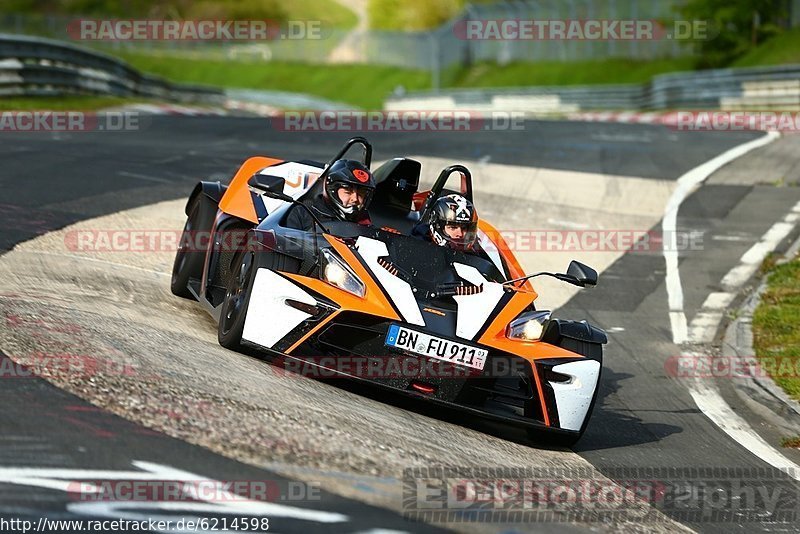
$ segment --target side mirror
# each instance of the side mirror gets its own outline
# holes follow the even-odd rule
[[[283,192],[285,182],[284,178],[272,175],[259,174],[255,174],[247,181],[250,188],[259,192],[269,197],[291,202],[294,200]]]
[[[592,287],[597,285],[598,275],[596,271],[590,267],[577,261],[573,260],[569,266],[566,274],[574,279],[583,287],[589,286]]]

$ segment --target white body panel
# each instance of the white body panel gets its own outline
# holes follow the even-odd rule
[[[295,162],[280,163],[263,169],[257,174],[271,175],[285,178],[286,182],[284,188],[284,193],[297,200],[301,196],[311,187],[322,172],[322,168]],[[272,213],[276,208],[284,204],[284,201],[260,195],[268,214]]]
[[[286,299],[291,299],[315,306],[318,302],[310,295],[288,280],[268,269],[260,268],[256,274],[248,307],[243,330],[242,339],[266,347],[271,348],[286,335],[311,316],[284,303]]]
[[[458,263],[453,264],[459,276],[471,284],[478,286],[483,286],[483,291],[473,295],[465,295],[453,297],[458,306],[456,330],[456,336],[472,341],[480,329],[481,329],[504,294],[504,290],[501,284],[489,281],[474,267]]]
[[[561,428],[579,431],[586,417],[599,380],[600,368],[600,362],[593,360],[580,360],[559,365],[552,367],[553,371],[574,377],[569,383],[550,382],[555,394],[556,406]]]
[[[390,299],[406,322],[416,325],[426,326],[411,286],[406,282],[390,273],[377,262],[378,258],[388,256],[386,244],[380,241],[360,236],[355,243],[359,254],[365,262],[372,273],[386,291]]]

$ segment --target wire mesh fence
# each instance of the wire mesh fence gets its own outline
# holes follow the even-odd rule
[[[691,54],[693,50],[674,39],[609,39],[567,38],[561,39],[527,40],[523,39],[491,40],[467,40],[468,57],[475,61],[495,61],[502,64],[514,61],[581,61],[608,58],[652,59],[666,57],[674,57]],[[675,8],[678,3],[674,1],[610,0],[528,0],[528,1],[469,6],[462,16],[471,20],[527,20],[568,22],[575,21],[652,21],[668,25],[679,16]]]
[[[345,30],[327,27],[315,38],[247,42],[203,42],[188,40],[162,41],[84,41],[79,44],[115,50],[130,50],[179,55],[201,55],[218,58],[246,58],[265,61],[294,61],[312,63],[346,62],[379,64],[427,70],[441,69],[483,61],[503,63],[518,61],[577,61],[616,57],[638,59],[679,56],[692,53],[692,49],[674,41],[661,40],[643,41],[570,39],[560,40],[515,40],[467,39],[459,35],[458,26],[469,20],[557,20],[562,21],[585,20],[666,20],[676,17],[674,7],[679,0],[652,1],[648,0],[520,0],[490,4],[470,5],[457,17],[435,30],[419,32]],[[0,32],[33,35],[75,41],[66,28],[77,18],[55,16],[6,13],[0,15]]]

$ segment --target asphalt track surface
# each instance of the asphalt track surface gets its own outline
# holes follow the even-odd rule
[[[75,222],[161,201],[185,197],[198,179],[226,179],[246,157],[257,154],[326,160],[338,149],[347,133],[286,133],[273,130],[260,119],[153,117],[143,132],[55,134],[4,134],[0,145],[2,201],[0,250]],[[580,293],[559,310],[560,317],[587,319],[606,328],[624,328],[611,334],[598,404],[590,427],[574,451],[612,478],[622,467],[645,468],[727,467],[765,469],[769,467],[731,439],[700,412],[683,386],[665,373],[664,362],[681,351],[671,343],[662,256],[626,254],[602,274],[599,288]],[[379,159],[414,154],[473,160],[490,157],[491,162],[671,180],[724,151],[758,136],[747,133],[682,133],[656,126],[530,121],[523,132],[383,133],[369,135]],[[103,412],[39,379],[7,381],[0,390],[2,439],[0,443],[0,467],[18,466],[56,468],[129,469],[131,460],[148,461],[222,480],[263,478],[284,479],[162,435]],[[680,256],[687,316],[690,321],[709,292],[755,241],[800,199],[800,188],[772,188],[755,177],[732,184],[709,184],[694,192],[679,211],[679,229],[707,231],[706,248]],[[325,493],[321,503],[306,506],[348,515],[349,521],[335,529],[356,531],[377,528],[420,531],[429,527],[409,523],[395,513]],[[3,516],[70,517],[63,509],[67,501],[37,489],[0,485],[0,509]],[[687,520],[688,527],[701,531],[795,531],[795,525],[712,523],[701,520]],[[320,526],[295,517],[275,521],[275,530],[296,531]],[[489,426],[463,422],[490,434],[499,431]],[[736,234],[739,240],[709,238]]]

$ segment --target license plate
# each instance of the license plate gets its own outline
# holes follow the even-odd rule
[[[398,325],[391,325],[387,334],[385,344],[388,346],[413,352],[424,356],[481,370],[484,368],[488,354],[487,350],[478,348],[408,329]]]

